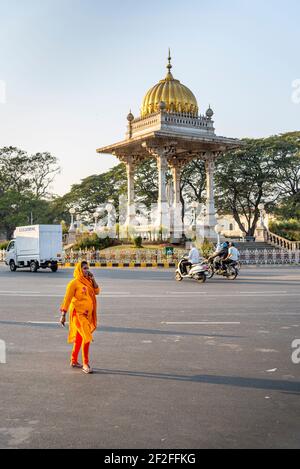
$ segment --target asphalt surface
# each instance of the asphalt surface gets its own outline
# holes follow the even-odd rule
[[[60,270],[56,273],[19,271],[12,273],[0,265],[0,339],[6,343],[6,363],[0,363],[0,448],[252,448],[300,448],[300,365],[292,362],[292,342],[300,337],[300,268],[243,268],[237,281],[231,282],[219,277],[202,284],[187,280],[177,284],[171,270],[127,269],[93,269],[102,289],[98,307],[100,324],[91,347],[91,364],[95,371],[91,376],[69,368],[70,346],[67,342],[67,330],[58,325],[59,309],[66,285],[72,276],[72,269]]]

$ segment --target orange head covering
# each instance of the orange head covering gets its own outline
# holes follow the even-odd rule
[[[97,305],[95,292],[94,288],[90,279],[85,277],[82,270],[82,262],[78,262],[75,267],[73,277],[85,285],[88,289],[88,293],[90,296],[93,302],[93,321],[96,329],[97,323]],[[85,261],[87,265],[89,264]]]

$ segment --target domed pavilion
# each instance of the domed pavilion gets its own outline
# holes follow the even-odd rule
[[[206,211],[203,230],[204,236],[211,240],[215,240],[217,235],[214,229],[217,223],[214,201],[214,172],[215,160],[224,152],[241,146],[241,142],[237,139],[216,136],[213,119],[213,110],[209,107],[204,115],[200,115],[196,98],[190,89],[173,77],[170,53],[169,53],[166,76],[146,92],[142,103],[140,115],[136,119],[130,111],[127,117],[128,124],[125,140],[97,149],[97,153],[114,155],[126,165],[128,182],[127,215],[126,226],[135,225],[134,174],[136,165],[148,158],[155,158],[157,162],[159,187],[155,225],[159,227],[170,227],[169,235],[173,241],[177,241],[182,237],[183,229],[181,218],[180,185],[180,175],[182,168],[192,160],[200,158],[205,161],[206,171]],[[167,199],[167,193],[166,174],[169,168],[171,169],[173,182],[173,194],[171,211]]]

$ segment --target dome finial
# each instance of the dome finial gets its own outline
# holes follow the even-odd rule
[[[169,73],[172,67],[171,62],[170,47],[168,50],[168,62],[169,62],[167,66],[167,67],[169,71]]]
[[[179,80],[174,79],[170,71],[172,67],[171,62],[171,53],[169,48],[168,50],[167,72],[165,79],[160,80],[160,81],[148,90],[143,100],[141,110],[141,117],[145,117],[153,113],[175,112],[185,114],[187,113],[193,116],[198,116],[198,106],[197,101],[192,91],[182,84],[181,84]]]
[[[171,71],[172,65],[171,66],[171,62],[170,47],[168,50],[168,63],[167,67],[168,71],[166,79],[172,80],[173,78]]]

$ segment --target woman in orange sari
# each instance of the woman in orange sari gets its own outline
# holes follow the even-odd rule
[[[92,369],[89,365],[89,345],[92,340],[92,334],[95,330],[97,326],[97,310],[96,295],[98,295],[100,290],[93,275],[89,270],[88,262],[82,261],[77,264],[74,271],[74,279],[68,284],[64,300],[61,306],[61,317],[60,322],[64,327],[67,313],[69,309],[69,331],[68,342],[74,344],[71,356],[70,366],[74,368],[81,368],[84,373],[92,373]],[[81,347],[82,353],[83,365],[78,364],[78,355]]]

